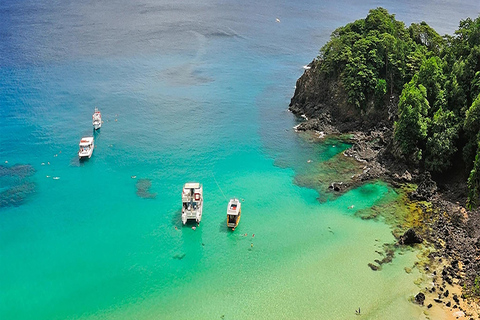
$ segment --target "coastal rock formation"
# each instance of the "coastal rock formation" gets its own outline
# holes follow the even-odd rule
[[[315,59],[308,65],[309,67],[297,81],[294,95],[291,100],[289,110],[293,113],[299,116],[303,115],[308,119],[322,119],[326,117],[331,119],[330,125],[340,132],[348,132],[360,130],[368,130],[369,128],[389,126],[393,123],[392,115],[396,114],[391,110],[396,110],[395,100],[399,100],[393,95],[390,100],[394,103],[387,103],[387,108],[374,108],[372,102],[367,110],[362,110],[353,106],[348,103],[348,97],[341,80],[329,78],[326,74],[321,71],[322,60]],[[320,131],[324,130],[313,129]]]
[[[302,123],[294,128],[298,131],[315,131],[322,132],[325,134],[335,134],[340,132],[332,124],[332,120],[330,114],[324,113],[317,118],[310,119]]]
[[[431,175],[428,171],[426,171],[418,177],[418,186],[416,190],[410,195],[410,198],[415,200],[422,201],[430,201],[437,191],[437,187],[436,182],[432,180]]]
[[[415,297],[415,302],[421,305],[424,305],[425,298],[425,294],[420,292],[421,293],[418,293]]]
[[[332,182],[329,187],[329,189],[330,189],[337,192],[344,191],[348,188],[348,185],[343,183],[344,182]]]
[[[393,17],[378,9],[372,11],[367,19],[337,29],[332,35],[332,42],[325,46],[296,83],[296,88],[289,107],[290,112],[309,120],[295,127],[298,131],[312,130],[328,134],[347,133],[351,135],[352,147],[344,152],[345,156],[351,157],[363,165],[363,170],[360,174],[356,173],[342,183],[330,183],[330,190],[340,193],[371,180],[380,179],[389,183],[395,187],[410,188],[415,184],[417,189],[408,193],[408,205],[412,207],[411,221],[402,224],[401,228],[416,227],[407,231],[399,238],[398,245],[411,245],[425,241],[435,246],[435,251],[429,254],[429,258],[441,265],[441,286],[437,288],[443,293],[433,301],[446,306],[449,293],[445,289],[445,284],[457,284],[468,291],[465,296],[476,297],[480,296],[478,285],[480,261],[480,209],[467,212],[464,207],[467,202],[468,189],[466,182],[476,153],[465,149],[465,144],[477,145],[477,130],[467,139],[468,130],[453,131],[451,135],[445,135],[446,130],[440,123],[427,129],[426,136],[417,141],[409,132],[414,122],[409,122],[397,115],[406,108],[402,103],[399,110],[399,94],[403,99],[420,96],[420,91],[413,87],[406,90],[404,85],[410,82],[411,76],[397,80],[399,74],[388,77],[387,65],[372,69],[368,62],[359,69],[354,58],[379,57],[380,50],[364,50],[363,42],[360,50],[346,58],[339,53],[356,50],[355,45],[351,45],[352,35],[363,39],[370,44],[371,30],[381,26],[380,34],[392,26]],[[463,35],[473,31],[478,36],[478,22],[462,29]],[[465,80],[464,91],[471,92],[474,71],[472,76]],[[403,122],[403,129],[394,139],[394,124]],[[469,161],[462,162],[462,149],[470,152]],[[373,270],[379,270],[381,266],[380,260],[368,265]],[[431,99],[425,105],[425,109],[434,105],[433,95],[419,100]],[[422,85],[426,85],[431,81],[441,83],[427,74]],[[364,87],[365,81],[372,80],[377,75],[377,82],[372,82],[370,88]],[[415,301],[424,303],[425,296],[418,294]],[[463,104],[468,108],[474,102],[467,99]],[[428,45],[413,36],[419,46]],[[463,124],[467,120],[459,116],[456,122]],[[378,18],[382,15],[386,17],[383,25]],[[450,110],[455,109],[459,103],[455,100]],[[461,44],[459,53],[463,54],[465,48]],[[479,94],[476,90],[470,96],[474,98]],[[477,176],[477,188],[469,188],[475,192],[479,190]],[[408,29],[414,34],[416,25]],[[387,83],[376,97],[377,90]],[[478,71],[478,64],[474,64],[473,70]],[[445,122],[447,130],[452,125]],[[430,121],[439,122],[430,116]],[[373,71],[366,75],[366,69]],[[433,177],[427,170],[434,172]],[[431,109],[430,114],[437,114]]]
[[[398,242],[401,245],[412,245],[418,243],[422,243],[423,241],[422,237],[417,234],[417,233],[411,228],[405,232],[400,238]]]

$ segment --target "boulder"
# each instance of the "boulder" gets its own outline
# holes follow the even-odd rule
[[[412,245],[418,243],[422,243],[423,240],[421,236],[420,236],[411,228],[405,232],[400,238],[398,242],[401,245]]]
[[[436,182],[432,180],[430,173],[428,171],[423,174],[420,175],[419,178],[418,186],[416,190],[410,194],[410,198],[414,200],[423,201],[430,201],[437,191],[437,187]]]
[[[371,263],[368,263],[368,266],[374,271],[380,270],[379,269],[379,267]]]
[[[425,296],[422,292],[418,293],[415,297],[415,302],[421,305],[424,305],[425,297]]]
[[[330,189],[337,192],[344,191],[348,186],[342,182],[332,182],[329,187],[329,189]]]
[[[332,125],[332,121],[331,116],[327,113],[325,113],[316,118],[309,119],[301,123],[295,127],[295,131],[314,131],[323,132],[326,134],[336,134],[340,132]]]

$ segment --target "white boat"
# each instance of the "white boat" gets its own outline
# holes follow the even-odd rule
[[[227,208],[227,226],[233,229],[234,230],[237,226],[240,220],[241,216],[241,203],[238,199],[234,198],[231,198],[229,202]]]
[[[93,126],[95,130],[100,129],[102,124],[101,113],[96,106],[95,109],[93,116],[92,114],[92,120]]]
[[[81,139],[79,145],[79,150],[78,154],[80,159],[85,158],[90,158],[92,155],[94,147],[94,138],[92,137],[85,137]]]
[[[182,221],[185,226],[187,220],[196,220],[197,223],[200,223],[202,217],[203,203],[203,186],[199,183],[186,183],[183,188],[182,195],[182,204],[183,202],[182,211]]]

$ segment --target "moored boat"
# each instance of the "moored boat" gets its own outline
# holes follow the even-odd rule
[[[85,158],[90,158],[92,155],[94,147],[94,138],[92,137],[85,137],[81,139],[79,145],[79,150],[78,154],[80,159]]]
[[[240,220],[241,214],[241,203],[238,199],[234,198],[231,198],[229,202],[227,208],[227,226],[231,228],[233,230],[237,227]]]
[[[183,188],[182,193],[182,221],[185,226],[187,220],[194,220],[198,223],[200,223],[202,217],[203,203],[203,186],[199,183],[186,183]]]
[[[101,113],[96,106],[95,109],[93,116],[92,114],[92,123],[95,130],[96,130],[100,129],[102,124]]]

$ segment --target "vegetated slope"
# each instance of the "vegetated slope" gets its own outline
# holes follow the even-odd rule
[[[296,114],[304,114],[309,118],[325,119],[342,132],[360,130],[368,131],[372,129],[384,127],[391,128],[392,141],[389,151],[396,159],[421,170],[429,171],[435,176],[451,177],[460,175],[468,187],[468,208],[476,208],[479,202],[480,183],[480,18],[462,20],[454,36],[441,36],[424,22],[412,24],[408,27],[381,7],[370,11],[366,18],[355,21],[337,29],[332,33],[330,41],[320,50],[320,55],[309,64],[310,68],[299,78],[289,109]]]

